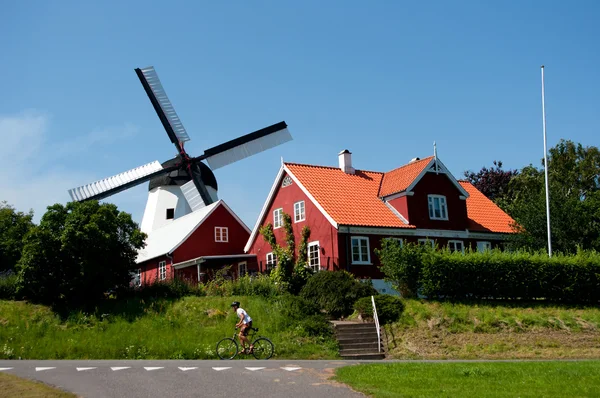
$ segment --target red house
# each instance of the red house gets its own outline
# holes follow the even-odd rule
[[[272,223],[277,242],[284,242],[282,212],[289,213],[292,219],[296,242],[300,241],[300,232],[306,224],[311,230],[308,247],[308,264],[316,271],[348,270],[359,278],[371,278],[375,287],[383,293],[391,288],[382,280],[383,276],[374,249],[380,247],[381,238],[394,237],[404,242],[417,242],[448,247],[452,250],[464,250],[467,246],[481,250],[499,246],[512,231],[513,219],[504,212],[467,181],[457,181],[437,157],[411,160],[408,164],[388,172],[356,170],[352,167],[351,153],[346,150],[339,154],[339,168],[291,163],[283,163],[244,250],[255,255],[260,272],[266,272],[276,264],[271,248],[258,232],[261,226]]]
[[[137,286],[169,279],[177,276],[195,283],[208,281],[216,270],[231,264],[230,276],[234,278],[258,270],[255,254],[244,254],[243,248],[250,235],[250,230],[226,204],[222,199],[210,205],[174,220],[170,223],[148,233],[146,247],[139,251],[137,259],[138,268],[134,279]]]

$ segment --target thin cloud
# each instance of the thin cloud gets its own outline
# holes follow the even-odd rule
[[[131,137],[138,133],[138,128],[131,124],[94,130],[74,141],[48,142],[49,129],[52,117],[46,112],[35,110],[28,110],[14,115],[0,115],[0,156],[3,166],[0,170],[0,201],[5,200],[19,211],[34,210],[34,221],[38,222],[48,206],[57,203],[65,203],[71,200],[68,194],[68,189],[81,185],[81,181],[95,181],[100,177],[90,172],[61,165],[60,159],[75,151],[80,152],[84,151],[89,152],[93,151],[95,146],[110,144],[125,137]],[[130,202],[125,198],[120,198],[119,202],[125,199],[125,203]]]

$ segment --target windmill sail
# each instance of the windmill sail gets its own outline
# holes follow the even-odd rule
[[[153,66],[144,68],[139,68],[135,70],[151,101],[172,142],[178,146],[178,143],[182,143],[191,140],[167,95]]]
[[[95,182],[71,189],[68,191],[73,201],[81,201],[94,199],[99,200],[144,182],[159,175],[164,174],[177,169],[179,166],[168,168],[163,168],[159,161],[155,161],[133,169]]]
[[[201,159],[205,159],[213,170],[235,162],[279,145],[292,140],[292,137],[287,128],[287,124],[283,121],[273,125],[235,139],[209,149],[205,151]]]

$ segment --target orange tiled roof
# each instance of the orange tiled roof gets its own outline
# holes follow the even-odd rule
[[[384,173],[358,170],[352,175],[344,173],[340,168],[289,163],[285,163],[286,166],[330,216],[339,224],[344,225],[408,228],[415,228],[414,226],[403,223],[383,202],[378,196],[379,189]]]
[[[467,201],[467,213],[470,223],[469,229],[476,231],[486,231],[500,233],[509,233],[514,232],[510,225],[515,222],[510,216],[503,211],[468,181],[458,181],[461,185],[469,194]]]
[[[389,172],[385,173],[379,192],[379,196],[384,197],[399,192],[403,191],[410,186],[410,185],[423,170],[434,156],[428,157],[400,167]]]

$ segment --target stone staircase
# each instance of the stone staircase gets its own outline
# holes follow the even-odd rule
[[[362,360],[385,359],[383,343],[381,348],[381,352],[378,352],[378,341],[375,323],[364,323],[344,321],[333,321],[335,334],[340,346],[340,356],[344,359],[355,359]]]

